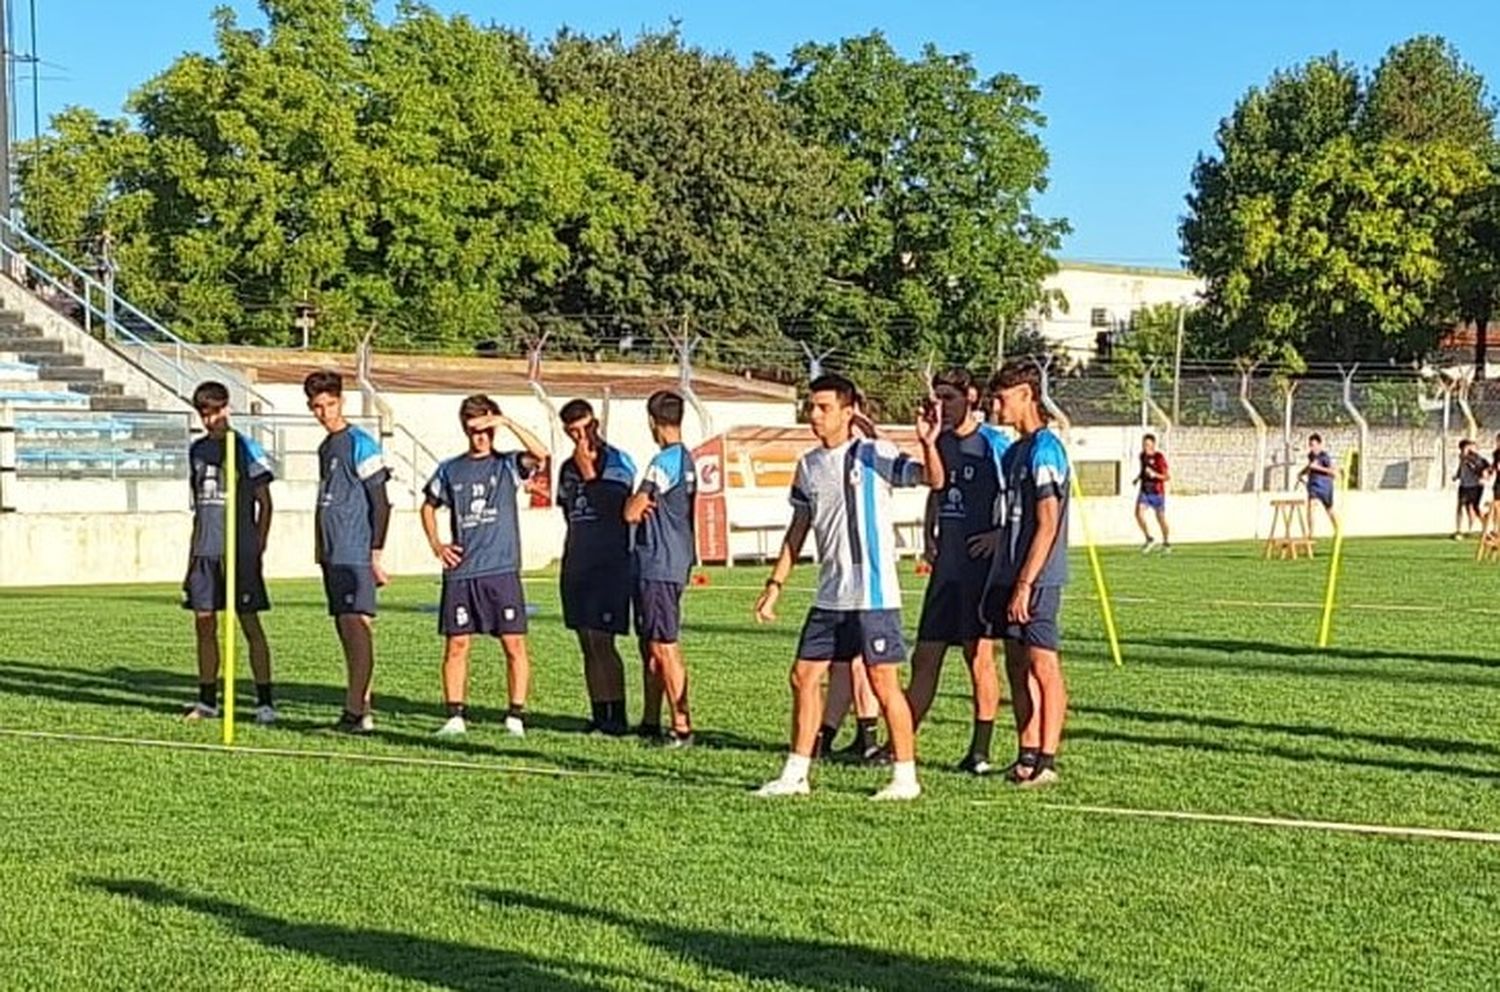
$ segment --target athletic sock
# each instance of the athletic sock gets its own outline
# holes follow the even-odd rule
[[[988,760],[990,752],[991,740],[994,727],[994,720],[975,720],[973,725],[969,755]]]
[[[826,756],[832,753],[833,747],[838,731],[838,726],[823,725],[820,729],[815,753],[820,756]]]
[[[255,687],[257,706],[264,707],[274,707],[272,684],[268,682],[265,683],[256,683]]]
[[[917,782],[915,761],[895,761],[892,766],[892,785],[915,785]]]
[[[211,709],[217,708],[217,682],[200,683],[198,687],[198,700],[201,705]]]
[[[1036,763],[1036,769],[1039,771],[1050,769],[1055,769],[1055,763],[1056,757],[1055,753],[1038,752]]]
[[[446,702],[445,707],[449,717],[458,717],[467,720],[468,713],[466,703],[462,702]]]
[[[624,700],[616,700],[603,703],[604,722],[608,726],[618,728],[624,728],[627,723],[626,705]]]
[[[525,711],[525,707],[524,703],[510,702],[507,714],[507,720],[512,718],[524,721]]]
[[[788,754],[780,777],[783,782],[796,782],[805,781],[808,777],[812,758],[795,754]]]
[[[855,744],[859,750],[866,751],[876,746],[876,730],[878,723],[878,718],[866,718],[862,717],[857,719],[857,726]]]
[[[608,721],[607,713],[609,704],[595,701],[591,703],[591,720],[592,726],[596,728],[601,727]]]

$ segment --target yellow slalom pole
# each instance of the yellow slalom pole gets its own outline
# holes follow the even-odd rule
[[[222,720],[223,742],[226,746],[234,745],[235,715],[235,653],[237,645],[237,526],[238,522],[237,479],[237,461],[238,441],[236,432],[230,428],[225,435],[222,475],[224,502],[224,549],[223,564],[225,599],[226,604],[222,629],[222,665],[224,682]]]
[[[1118,667],[1124,665],[1111,602],[1097,548],[1093,540],[1087,514],[1082,505],[1083,495],[1076,474],[1070,470],[1071,494],[1079,516],[1084,535],[1085,544],[1098,597],[1100,601],[1102,617],[1104,623],[1114,665]]]
[[[1342,523],[1335,524],[1333,548],[1326,583],[1325,595],[1317,645],[1320,649],[1329,647],[1332,620],[1335,602],[1338,576],[1341,560],[1343,537]],[[1342,470],[1335,475],[1335,492],[1336,496],[1347,488],[1344,484],[1344,474]]]

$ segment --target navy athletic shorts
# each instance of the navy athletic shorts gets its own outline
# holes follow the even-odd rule
[[[439,633],[445,637],[472,635],[511,635],[527,633],[527,613],[522,585],[517,573],[501,573],[471,577],[452,577],[445,575],[443,580],[439,616]]]
[[[571,574],[565,571],[560,580],[562,609],[565,626],[573,631],[594,630],[622,636],[628,632],[633,585],[627,561],[616,571],[596,570]]]
[[[221,611],[225,609],[226,592],[222,558],[195,556],[190,559],[188,571],[183,583],[183,606],[198,613]],[[242,614],[258,613],[271,609],[263,577],[261,560],[259,556],[240,556],[236,579],[236,612]]]
[[[905,660],[906,650],[903,637],[900,609],[874,610],[834,610],[815,607],[809,611],[801,633],[796,657],[801,660],[847,663],[861,656],[867,665],[898,664]]]
[[[1008,605],[1013,591],[1011,586],[996,586],[986,589],[983,615],[989,636],[1054,651],[1060,648],[1060,629],[1059,620],[1062,586],[1032,587],[1030,603],[1031,620],[1024,624],[1011,623],[1007,618]]]
[[[682,584],[655,580],[640,580],[637,585],[634,607],[636,632],[639,638],[651,642],[667,644],[676,643],[680,637]]]
[[[952,646],[962,646],[977,640],[985,634],[980,615],[980,605],[991,562],[988,558],[966,560],[957,567],[946,569],[940,563],[933,571],[926,587],[917,633],[917,642],[939,642]]]
[[[356,565],[323,563],[322,567],[324,588],[330,616],[357,614],[374,617],[377,612],[377,588],[372,567],[368,564]]]

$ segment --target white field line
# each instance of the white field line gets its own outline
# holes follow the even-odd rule
[[[1046,809],[1106,816],[1307,830],[1368,835],[1500,844],[1500,833],[1415,826],[1392,825],[1240,815],[1082,805],[1044,804]],[[987,805],[995,801],[975,801],[976,805]]]
[[[210,743],[128,738],[91,734],[51,732],[0,728],[0,736],[25,739],[52,740],[76,743],[121,745],[163,749],[226,753],[257,756],[328,759],[361,763],[442,768],[510,774],[519,774],[558,777],[595,777],[595,773],[534,766],[350,752],[344,752],[215,744]]]

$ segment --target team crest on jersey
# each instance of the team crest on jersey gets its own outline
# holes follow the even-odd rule
[[[856,487],[860,484],[862,477],[862,467],[860,462],[856,460],[851,466],[849,471],[848,484],[852,487]]]
[[[974,478],[975,472],[974,466],[970,465],[965,465],[963,468],[963,477],[965,481],[970,481]]]

